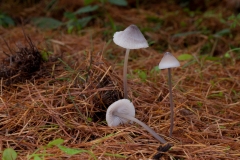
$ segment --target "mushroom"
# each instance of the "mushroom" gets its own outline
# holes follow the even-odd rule
[[[124,98],[127,99],[127,66],[130,49],[135,49],[146,48],[149,46],[146,40],[141,32],[136,25],[131,25],[128,27],[123,31],[116,32],[113,36],[113,39],[114,43],[124,48],[126,48],[125,58],[124,61],[123,76],[124,94]]]
[[[173,129],[174,121],[173,123],[174,119],[173,121],[174,113],[174,106],[172,92],[171,75],[171,68],[178,67],[180,66],[180,64],[178,60],[169,52],[166,52],[163,57],[159,64],[159,69],[166,69],[167,67],[168,71],[168,77],[169,89],[170,105],[171,114],[170,119],[170,136],[172,136]]]
[[[164,144],[165,143],[167,143],[167,141],[165,140],[157,134],[157,133],[144,123],[139,120],[135,118],[135,108],[131,102],[127,99],[122,99],[115,102],[108,107],[106,115],[106,120],[109,127],[114,127],[120,125],[118,124],[123,124],[128,122],[129,121],[133,121],[137,123],[147,130],[149,133],[159,141]]]

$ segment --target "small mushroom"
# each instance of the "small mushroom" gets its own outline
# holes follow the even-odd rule
[[[170,121],[170,136],[172,136],[174,119],[173,116],[174,118],[174,106],[172,92],[171,75],[171,68],[178,67],[180,66],[180,64],[178,60],[169,52],[166,52],[163,57],[159,64],[159,69],[166,69],[167,67],[168,71],[168,79],[169,87],[170,107],[171,112]]]
[[[146,48],[149,46],[146,40],[141,32],[136,25],[131,25],[128,27],[123,31],[116,32],[113,36],[113,39],[114,43],[124,48],[126,48],[126,50],[124,62],[123,76],[124,94],[124,98],[127,99],[127,66],[130,49],[135,49]]]
[[[135,118],[135,108],[131,102],[127,99],[122,99],[115,102],[108,107],[106,115],[106,120],[109,127],[119,126],[117,125],[122,124],[129,122],[129,121],[133,121],[137,123],[147,130],[149,133],[159,141],[164,144],[168,142],[165,140],[157,134],[157,133],[144,123]]]

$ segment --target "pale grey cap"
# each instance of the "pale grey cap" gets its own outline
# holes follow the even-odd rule
[[[179,61],[169,52],[166,52],[161,60],[159,64],[159,69],[163,69],[170,68],[179,67],[180,65]]]
[[[149,46],[146,40],[143,35],[139,29],[136,25],[131,25],[128,27],[123,31],[116,32],[113,36],[113,39],[114,43],[124,48],[129,49],[136,49],[145,48],[149,47]]]
[[[122,124],[129,122],[128,121],[128,120],[114,115],[114,113],[119,113],[131,116],[131,117],[135,117],[135,108],[131,102],[127,99],[122,99],[113,103],[108,107],[106,115],[106,120],[109,127],[119,126],[117,125]]]

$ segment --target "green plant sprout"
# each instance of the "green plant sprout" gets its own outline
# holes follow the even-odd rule
[[[87,153],[95,160],[97,159],[95,155],[90,151],[81,149],[77,149],[69,148],[65,146],[61,145],[64,143],[64,140],[60,138],[49,142],[47,145],[43,146],[42,147],[37,149],[34,153],[30,154],[27,158],[27,160],[30,160],[32,158],[35,160],[44,160],[46,156],[50,156],[53,154],[48,154],[47,155],[46,150],[53,147],[57,147],[63,152],[69,155],[74,155],[82,153]],[[42,151],[43,149],[43,153],[39,153],[37,152]]]

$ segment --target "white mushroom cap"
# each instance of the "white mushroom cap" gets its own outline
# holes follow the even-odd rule
[[[136,49],[145,48],[149,47],[149,46],[146,40],[143,35],[139,29],[136,25],[131,25],[128,27],[123,31],[116,32],[113,37],[113,39],[114,43],[124,48],[129,49]]]
[[[163,69],[170,68],[179,67],[180,65],[179,61],[169,52],[166,52],[161,60],[159,64],[159,69]]]
[[[115,102],[108,107],[106,115],[106,120],[109,127],[119,126],[117,125],[122,124],[129,122],[128,121],[128,120],[114,115],[114,113],[119,113],[131,116],[131,117],[135,117],[135,108],[131,102],[127,99],[122,99]]]

